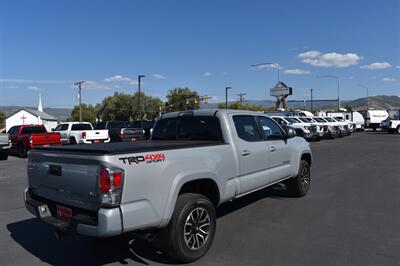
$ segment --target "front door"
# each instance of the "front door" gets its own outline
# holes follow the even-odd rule
[[[267,184],[269,177],[269,158],[268,145],[266,141],[264,141],[258,127],[255,117],[251,115],[235,115],[232,117],[236,130],[235,143],[237,155],[239,163],[239,175],[240,185],[239,194],[242,194],[251,191]]]
[[[290,176],[291,175],[292,163],[293,163],[292,158],[294,153],[291,149],[287,139],[284,138],[284,133],[277,123],[273,120],[267,117],[263,116],[256,116],[260,127],[263,134],[263,138],[267,141],[269,146],[268,148],[270,161],[269,162],[271,168],[270,171],[270,175],[271,183]]]

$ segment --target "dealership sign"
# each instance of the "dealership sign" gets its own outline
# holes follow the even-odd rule
[[[287,86],[283,82],[279,81],[274,87],[270,89],[270,96],[280,97],[283,96],[288,95],[292,95],[292,88]]]

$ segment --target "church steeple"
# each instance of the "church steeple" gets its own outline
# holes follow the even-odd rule
[[[43,110],[41,98],[41,93],[39,93],[39,98],[38,111],[43,112]]]

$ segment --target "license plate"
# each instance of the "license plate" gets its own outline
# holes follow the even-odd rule
[[[95,140],[92,142],[96,143],[100,143],[100,140]]]
[[[132,143],[133,142],[136,141],[136,138],[131,138]]]
[[[57,217],[62,220],[66,221],[70,221],[72,217],[72,210],[69,208],[64,207],[62,206],[58,206],[57,204]]]
[[[49,144],[45,144],[45,145],[42,146],[44,147],[50,147],[50,145]]]

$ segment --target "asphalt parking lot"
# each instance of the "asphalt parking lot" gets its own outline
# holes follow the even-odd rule
[[[377,132],[365,132],[338,139],[315,142],[311,144],[315,161],[312,167],[312,184],[309,194],[303,198],[290,198],[285,196],[285,191],[278,186],[260,191],[224,205],[218,209],[217,233],[210,251],[194,265],[400,265],[400,196],[400,136]],[[0,265],[41,265],[45,264],[64,265],[82,264],[86,265],[121,264],[147,265],[164,264],[172,264],[168,257],[147,243],[126,236],[104,240],[100,240],[78,236],[59,241],[54,238],[50,227],[33,218],[25,209],[22,197],[23,190],[26,186],[26,160],[10,156],[8,161],[0,161]]]

